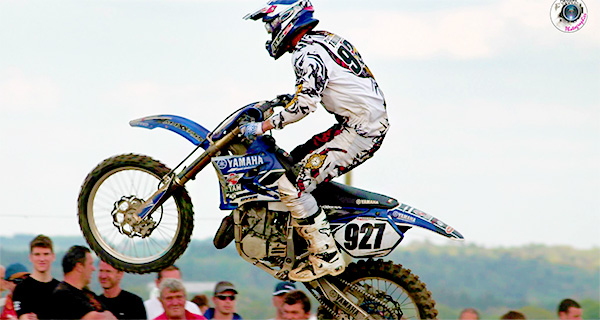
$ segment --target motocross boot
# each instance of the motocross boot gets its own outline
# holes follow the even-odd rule
[[[338,249],[331,233],[330,225],[323,211],[320,209],[314,216],[304,219],[294,219],[293,224],[298,232],[308,243],[308,251],[310,252],[307,261],[302,261],[297,268],[290,271],[289,276],[291,280],[303,282],[311,281],[326,275],[331,275],[335,276],[341,274],[345,269],[345,262]]]

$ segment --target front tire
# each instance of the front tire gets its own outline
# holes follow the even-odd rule
[[[189,243],[193,229],[193,211],[190,198],[185,188],[181,187],[175,190],[170,198],[159,208],[140,222],[133,212],[157,190],[163,179],[171,171],[165,165],[147,156],[128,154],[109,158],[100,163],[85,179],[78,198],[78,213],[80,227],[87,242],[100,259],[120,270],[136,273],[146,273],[159,271],[171,265],[183,254]]]
[[[346,268],[345,272],[337,277],[347,284],[339,287],[345,294],[352,291],[352,295],[360,297],[358,305],[376,319],[435,319],[439,313],[435,308],[435,302],[431,296],[431,292],[427,290],[425,284],[419,280],[418,276],[412,274],[410,270],[390,261],[376,260],[366,260],[351,264]],[[341,319],[344,317],[331,315],[322,305],[318,311],[318,319]],[[353,285],[357,286],[363,291],[357,291]],[[334,314],[338,314],[338,310],[334,308]]]

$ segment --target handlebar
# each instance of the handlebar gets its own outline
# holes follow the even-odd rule
[[[278,95],[275,99],[268,101],[254,102],[239,109],[224,120],[208,135],[213,142],[221,139],[234,128],[238,128],[241,126],[250,122],[259,122],[269,118],[273,113],[273,108],[281,106],[284,107],[291,102],[294,96],[290,94],[286,94],[282,95]]]
[[[258,115],[247,113],[241,116],[238,122],[240,126],[250,122],[260,121],[260,116],[265,120],[270,117],[273,112],[272,108],[279,107],[284,107],[291,102],[294,96],[290,94],[284,94],[282,95],[278,95],[275,99],[259,103],[254,107],[259,110],[260,110],[262,114]]]
[[[279,95],[274,99],[270,101],[271,105],[274,107],[280,106],[284,107],[286,106],[293,100],[294,96],[295,95],[289,94],[282,94],[284,95]]]
[[[289,94],[285,94],[281,95],[278,95],[275,99],[268,101],[266,101],[258,106],[258,109],[262,111],[264,113],[262,114],[269,113],[270,109],[274,108],[275,107],[284,107],[291,102],[294,97],[293,95]]]

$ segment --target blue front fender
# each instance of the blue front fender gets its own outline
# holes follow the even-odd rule
[[[140,127],[149,129],[162,128],[172,131],[182,136],[195,145],[205,149],[209,146],[209,142],[205,139],[210,132],[205,128],[199,124],[189,119],[173,115],[156,115],[141,118],[130,121],[129,124],[134,127]]]

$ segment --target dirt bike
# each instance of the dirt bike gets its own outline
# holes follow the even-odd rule
[[[132,154],[119,155],[103,160],[85,179],[78,200],[79,223],[86,241],[100,258],[120,270],[137,273],[156,272],[174,263],[184,252],[190,240],[194,222],[192,202],[184,186],[211,162],[216,170],[220,184],[220,209],[232,211],[223,220],[214,238],[214,245],[221,250],[234,240],[238,253],[242,258],[278,279],[288,280],[288,272],[308,256],[306,241],[293,229],[289,210],[279,199],[276,182],[285,174],[293,181],[296,163],[287,152],[278,147],[270,134],[250,139],[241,134],[239,126],[252,121],[262,121],[270,117],[276,107],[284,107],[290,96],[280,96],[274,100],[249,104],[234,112],[211,132],[195,122],[179,116],[167,115],[150,116],[131,121],[129,125],[148,129],[163,128],[181,135],[197,147],[186,160],[201,148],[205,151],[190,164],[177,171],[186,159],[172,171],[162,163],[147,156]],[[429,319],[437,317],[434,300],[422,281],[401,265],[375,258],[388,255],[403,239],[406,232],[413,227],[424,228],[452,239],[462,240],[463,236],[451,227],[430,215],[390,197],[334,182],[324,182],[312,193],[328,217],[333,235],[347,265],[345,272],[338,276],[326,276],[303,284],[320,304],[318,317],[338,319]]]

